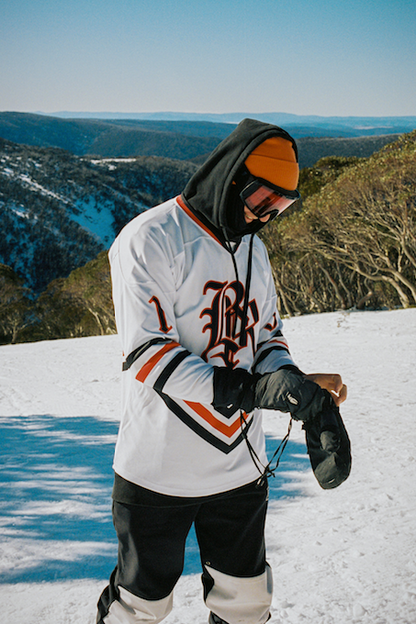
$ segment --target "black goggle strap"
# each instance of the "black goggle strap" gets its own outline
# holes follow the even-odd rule
[[[285,198],[289,199],[296,200],[300,198],[300,193],[296,190],[291,191],[277,186],[270,182],[261,178],[251,176],[251,179],[249,179],[244,187],[241,192],[242,195],[248,187],[253,183],[253,192],[256,187],[256,182],[258,187],[263,187],[267,188],[270,192]]]

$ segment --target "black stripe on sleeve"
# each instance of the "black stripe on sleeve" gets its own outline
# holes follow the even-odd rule
[[[257,347],[257,351],[259,351],[262,347],[268,343],[271,338],[279,337],[283,337],[282,331],[280,330],[278,330],[272,334],[271,335],[268,339],[260,343],[258,343]]]
[[[256,366],[266,358],[271,352],[276,351],[284,351],[288,353],[290,353],[288,349],[282,346],[273,346],[269,348],[264,350],[255,361],[255,366]]]
[[[135,360],[139,358],[147,349],[156,344],[166,343],[167,342],[172,342],[168,339],[163,337],[158,337],[150,340],[136,349],[131,352],[123,363],[122,368],[123,372],[128,370],[131,367]]]
[[[179,352],[165,367],[162,372],[157,379],[153,386],[153,387],[157,392],[161,393],[165,384],[174,371],[184,359],[190,355],[190,352],[184,349]]]

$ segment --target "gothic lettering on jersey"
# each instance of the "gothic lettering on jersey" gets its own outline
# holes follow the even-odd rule
[[[206,362],[210,358],[221,358],[228,368],[235,368],[239,363],[237,356],[239,350],[247,346],[249,340],[254,353],[255,349],[254,338],[254,328],[259,320],[259,313],[255,299],[249,302],[246,317],[243,310],[245,289],[241,283],[236,281],[230,283],[226,282],[208,281],[204,287],[203,294],[214,293],[210,307],[205,308],[201,313],[200,317],[208,317],[208,321],[204,327],[203,332],[209,332],[209,342],[201,356]],[[242,333],[241,344],[240,337]]]
[[[164,333],[168,333],[172,328],[172,326],[168,326],[166,316],[164,311],[160,303],[159,299],[155,296],[153,296],[149,301],[149,303],[154,303],[156,307],[156,310],[158,315],[160,326],[160,331]]]

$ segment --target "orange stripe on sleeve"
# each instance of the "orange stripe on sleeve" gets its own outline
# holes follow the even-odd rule
[[[147,377],[156,365],[162,358],[165,354],[174,348],[180,346],[179,343],[173,342],[165,345],[146,362],[136,375],[136,379],[139,381],[144,382]]]

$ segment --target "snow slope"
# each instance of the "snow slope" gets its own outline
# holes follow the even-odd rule
[[[275,479],[271,479],[271,499],[267,527],[268,558],[274,570],[275,589],[271,624],[414,624],[416,620],[416,447],[414,379],[416,360],[416,309],[375,312],[341,312],[287,319],[284,329],[296,361],[305,372],[340,371],[350,391],[342,412],[352,441],[353,469],[349,480],[335,491],[321,491],[309,468],[302,430],[297,422]],[[117,336],[112,336],[5,346],[0,347],[1,482],[0,495],[0,599],[3,624],[94,624],[95,604],[115,563],[116,543],[111,523],[111,460],[117,428],[120,362]],[[204,624],[208,616],[202,601],[196,540],[190,535],[185,572],[177,587],[174,609],[165,624]],[[269,412],[264,419],[270,453],[287,430],[288,416]]]

